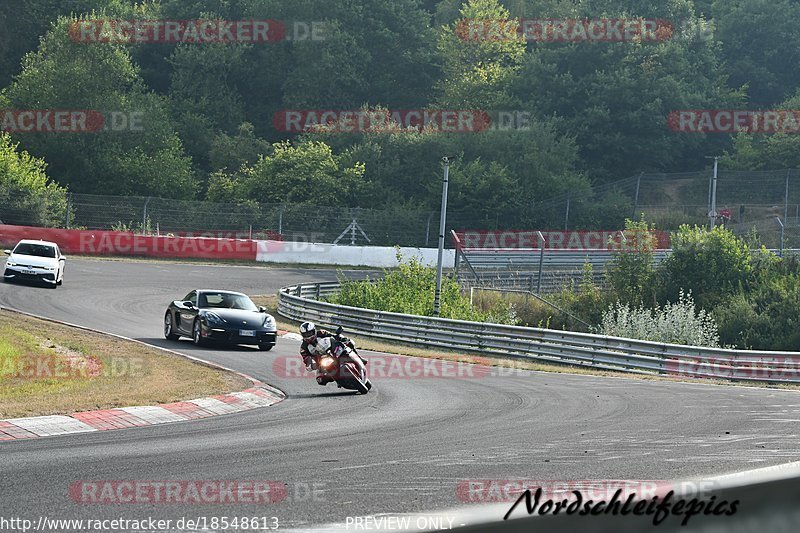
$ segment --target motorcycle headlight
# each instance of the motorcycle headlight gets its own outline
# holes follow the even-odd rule
[[[219,326],[224,324],[224,320],[218,315],[214,313],[210,312],[205,315],[208,324],[214,326]]]
[[[331,356],[327,356],[322,358],[321,357],[320,364],[319,362],[321,368],[325,368],[326,369],[330,367],[334,364],[334,360]]]

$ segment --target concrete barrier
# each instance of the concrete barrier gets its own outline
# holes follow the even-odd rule
[[[127,256],[173,258],[219,259],[253,261],[269,263],[297,263],[342,266],[397,267],[397,249],[393,247],[379,247],[349,246],[317,243],[203,237],[138,235],[133,233],[99,230],[77,230],[6,225],[0,225],[0,246],[11,247],[22,239],[38,239],[57,243],[64,253],[99,256]],[[437,250],[429,248],[399,248],[400,252],[405,259],[416,257],[424,264],[431,266],[437,263]],[[454,266],[455,250],[445,250],[444,264],[448,269]]]

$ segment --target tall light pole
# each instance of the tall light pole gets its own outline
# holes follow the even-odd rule
[[[445,235],[446,219],[446,213],[448,193],[448,186],[450,157],[443,157],[442,160],[444,164],[443,186],[442,193],[440,221],[438,249],[438,254],[437,271],[433,315],[437,317],[440,315],[440,301],[442,277],[443,265],[443,256]]]
[[[706,158],[713,158],[714,162],[713,171],[712,183],[711,190],[711,203],[709,215],[710,221],[710,228],[713,230],[715,226],[716,216],[716,196],[717,186],[718,168],[718,164],[719,156],[715,156]]]

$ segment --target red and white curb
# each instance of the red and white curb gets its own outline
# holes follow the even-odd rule
[[[0,420],[0,441],[35,438],[71,434],[131,428],[186,421],[240,412],[273,405],[285,399],[282,392],[264,385],[238,392],[154,406],[139,406],[80,412],[69,415],[56,415]]]
[[[152,345],[133,339],[74,324],[4,307],[3,309],[39,319],[125,340],[184,357],[200,364],[234,373],[252,382],[254,386],[243,391],[153,406],[137,406],[80,412],[69,415],[53,415],[0,420],[0,441],[16,440],[140,427],[186,421],[240,412],[273,405],[285,399],[283,392],[243,373],[178,352]],[[278,335],[285,336],[289,332],[279,331]]]

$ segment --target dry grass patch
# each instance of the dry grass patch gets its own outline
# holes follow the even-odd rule
[[[29,317],[0,309],[0,418],[61,414],[97,409],[166,403],[242,390],[251,386],[251,382],[235,374],[200,365],[178,356],[139,344]]]

